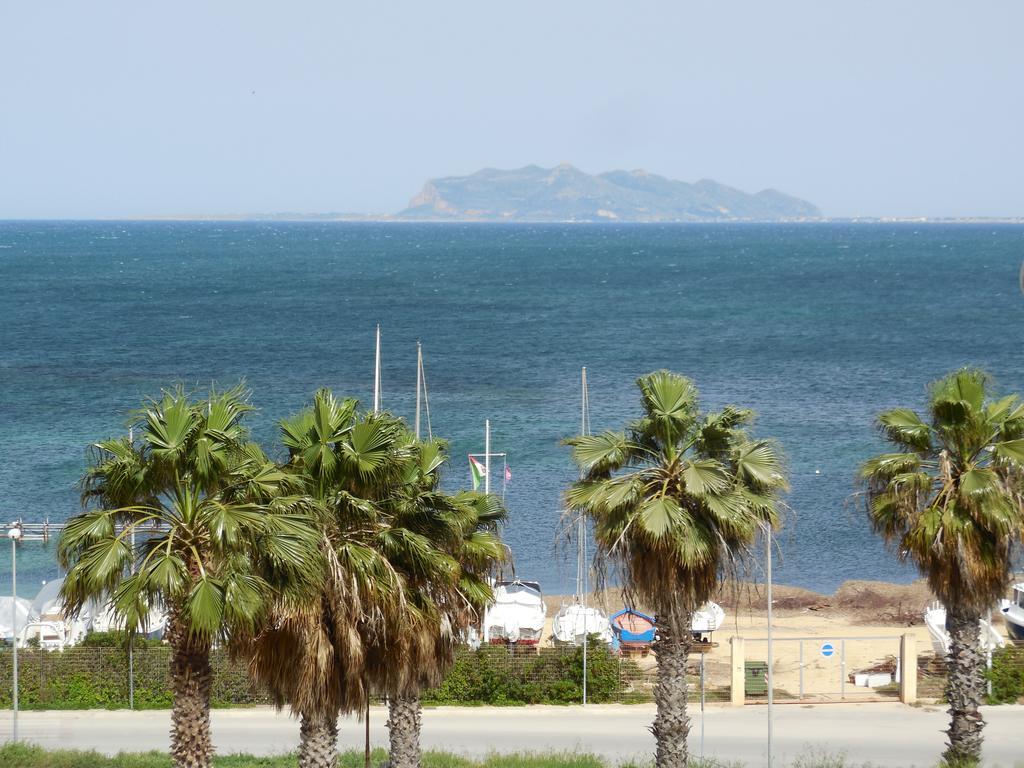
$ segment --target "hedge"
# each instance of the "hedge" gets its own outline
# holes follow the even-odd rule
[[[554,648],[530,649],[507,648],[502,646],[482,646],[477,652],[465,649],[457,653],[455,663],[442,685],[424,694],[424,702],[432,704],[482,704],[495,705],[580,703],[582,696],[583,668],[583,648],[558,649]],[[593,642],[588,650],[588,700],[595,703],[621,701],[638,688],[645,677],[635,662],[618,658],[603,644]]]
[[[989,699],[992,704],[1016,703],[1024,697],[1024,646],[1008,646],[994,652],[992,658],[992,668],[988,672],[988,677],[992,684],[992,693]]]
[[[582,697],[582,648],[511,649],[497,646],[485,646],[476,651],[459,650],[454,666],[441,686],[424,694],[425,704],[471,704],[514,705],[539,703],[558,704],[578,703]],[[57,709],[116,709],[129,707],[128,652],[123,643],[97,637],[82,645],[59,651],[19,648],[19,707],[26,710]],[[588,700],[595,702],[650,700],[650,687],[638,666],[632,661],[619,659],[601,644],[592,644],[588,652]],[[134,708],[139,709],[166,709],[172,704],[168,675],[170,650],[165,646],[139,643],[134,649]],[[244,666],[231,661],[226,652],[218,650],[211,655],[214,683],[211,697],[214,708],[269,703],[269,699],[255,689]],[[10,680],[12,656],[8,648],[0,652],[0,680]],[[11,690],[8,684],[0,687],[0,707],[11,707]]]

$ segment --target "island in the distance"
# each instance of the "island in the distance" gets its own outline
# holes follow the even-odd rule
[[[584,172],[569,164],[561,164],[552,169],[532,165],[513,170],[484,169],[470,175],[429,180],[404,210],[389,219],[418,220],[565,222],[569,221],[666,222],[743,220],[766,221],[815,219],[821,217],[820,209],[809,202],[769,188],[752,194],[706,179],[691,183],[671,179],[641,170],[608,172],[594,175]]]

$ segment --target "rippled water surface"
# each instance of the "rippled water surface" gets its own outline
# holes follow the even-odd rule
[[[539,579],[549,593],[570,589],[575,565],[559,545],[560,492],[575,475],[560,440],[579,428],[579,367],[588,366],[594,429],[617,427],[638,412],[634,378],[655,368],[668,367],[695,378],[707,408],[735,402],[758,411],[757,433],[783,442],[792,478],[791,508],[776,569],[779,581],[828,591],[848,578],[911,579],[870,533],[853,494],[856,464],[881,446],[871,426],[876,411],[899,404],[921,404],[928,380],[967,362],[989,368],[1002,390],[1024,390],[1023,304],[1016,277],[1024,250],[1024,227],[983,225],[827,225],[547,226],[273,223],[0,223],[0,517],[59,520],[74,512],[87,444],[120,430],[125,412],[167,383],[232,383],[245,376],[260,412],[250,421],[256,436],[273,450],[276,419],[298,410],[318,386],[371,399],[374,324],[383,327],[383,401],[386,408],[413,416],[416,339],[424,344],[433,429],[453,442],[449,486],[469,484],[465,454],[483,449],[483,420],[491,418],[493,450],[507,452],[514,477],[506,492],[512,520],[506,532],[521,576]],[[27,543],[19,556],[19,592],[29,596],[56,573],[52,550]],[[5,544],[0,561],[0,589],[10,587],[10,556]]]

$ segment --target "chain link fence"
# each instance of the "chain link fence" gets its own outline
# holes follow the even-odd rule
[[[74,647],[59,651],[19,649],[19,704],[22,709],[60,709],[129,708],[132,698],[135,709],[168,708],[171,704],[168,647],[136,647],[130,666],[128,653],[122,647]],[[438,705],[483,704],[504,705],[543,703],[572,704],[583,700],[582,648],[513,648],[485,646],[476,651],[460,648],[453,667],[440,687],[424,693],[424,703]],[[773,685],[775,701],[865,701],[898,699],[898,638],[850,638],[834,640],[781,638],[774,641]],[[593,703],[636,703],[652,701],[657,671],[654,655],[630,657],[616,655],[603,646],[592,646],[588,652],[587,699]],[[707,655],[691,655],[687,670],[691,702],[729,702],[732,665],[727,647]],[[227,653],[219,649],[212,654],[214,676],[212,703],[216,708],[270,703],[268,698],[255,688],[244,666],[230,660]],[[1024,699],[1024,647],[1009,647],[993,653],[990,702],[1011,703]],[[753,704],[766,700],[767,646],[763,640],[746,640],[744,699]],[[918,658],[918,698],[938,701],[944,697],[947,678],[945,661],[926,654]],[[11,707],[12,654],[9,648],[0,649],[0,707]]]
[[[1016,703],[1024,702],[1024,645],[1009,645],[992,653],[987,674],[989,703],[995,704]],[[944,700],[946,694],[946,687],[948,679],[946,659],[932,654],[920,656],[918,663],[918,697],[924,699]]]
[[[155,709],[170,707],[169,650],[166,646],[134,648],[132,659],[123,647],[78,647],[57,651],[19,649],[19,706],[24,710],[118,708]],[[424,693],[424,703],[438,705],[483,704],[508,705],[543,703],[571,704],[583,701],[583,654],[581,648],[525,648],[485,646],[475,651],[466,648],[458,650],[454,665],[441,685]],[[594,703],[636,703],[652,701],[657,669],[653,655],[634,658],[617,655],[604,646],[594,645],[587,651],[587,701]],[[212,703],[216,708],[270,703],[269,699],[255,688],[244,666],[231,660],[225,651],[215,650],[211,660],[214,673]],[[729,701],[729,664],[713,663],[698,655],[691,657],[688,667],[691,701]],[[12,654],[7,647],[0,652],[0,694],[0,707],[11,707]]]
[[[128,708],[133,697],[136,709],[170,708],[169,664],[170,650],[166,647],[134,648],[131,666],[128,652],[122,648],[90,647],[71,647],[59,652],[27,648],[18,650],[19,682],[19,708],[24,709],[59,709]],[[211,696],[214,706],[234,706],[269,702],[256,691],[243,666],[231,662],[226,651],[213,651],[214,684]],[[12,652],[7,648],[0,652],[0,679],[8,682],[0,690],[0,706],[11,708]]]

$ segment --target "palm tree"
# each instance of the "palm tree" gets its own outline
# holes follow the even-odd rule
[[[385,551],[395,569],[404,577],[408,599],[384,643],[370,655],[375,662],[371,672],[381,690],[388,692],[390,749],[389,764],[394,768],[420,768],[421,691],[439,684],[453,663],[459,638],[494,597],[487,578],[506,554],[496,531],[506,513],[498,497],[469,491],[450,495],[439,490],[441,468],[447,461],[446,446],[442,441],[412,442],[404,479],[393,491],[387,504],[389,529]]]
[[[171,753],[177,767],[209,768],[212,758],[209,722],[211,674],[210,653],[213,642],[231,642],[254,631],[274,598],[313,589],[310,574],[318,574],[314,532],[290,492],[293,484],[248,438],[241,421],[249,410],[244,389],[237,388],[195,401],[179,388],[147,404],[133,436],[109,440],[94,445],[91,465],[82,480],[84,511],[67,522],[59,543],[59,560],[68,570],[61,593],[70,611],[77,614],[89,600],[107,601],[132,633],[143,626],[152,607],[165,607],[168,617],[165,637],[171,648],[170,673],[173,695]]]
[[[337,721],[339,713],[363,713],[370,693],[366,650],[388,631],[406,601],[405,584],[382,551],[382,540],[390,531],[381,506],[389,490],[400,482],[408,456],[403,424],[388,414],[360,414],[355,399],[339,400],[327,389],[316,392],[311,407],[280,424],[282,439],[289,453],[288,468],[304,489],[318,528],[323,570],[319,594],[309,601],[281,601],[247,650],[254,679],[271,693],[279,707],[287,704],[301,719],[299,763],[304,768],[333,768],[337,761]]]
[[[996,400],[990,399],[988,375],[978,370],[962,369],[932,384],[925,418],[910,409],[898,408],[881,413],[878,420],[880,431],[899,450],[871,458],[861,469],[872,527],[895,547],[901,559],[913,561],[947,609],[947,628],[951,640],[947,694],[951,721],[945,760],[952,764],[977,764],[981,756],[983,720],[978,709],[984,694],[984,657],[979,642],[979,623],[983,614],[1002,596],[1010,578],[1012,549],[1024,531],[1022,484],[1024,476],[1024,406],[1015,395]]]
[[[692,614],[711,597],[722,577],[748,550],[760,531],[778,523],[777,495],[785,486],[780,460],[772,442],[751,439],[743,428],[752,421],[752,412],[732,407],[703,416],[698,410],[698,391],[688,378],[662,370],[639,378],[643,415],[621,431],[568,439],[583,477],[567,491],[568,508],[591,519],[599,562],[606,559],[618,566],[626,595],[654,608],[658,635],[654,645],[658,666],[655,694],[657,713],[652,729],[657,741],[656,764],[659,768],[685,768],[688,758],[686,738],[688,734],[686,663],[692,640]]]

